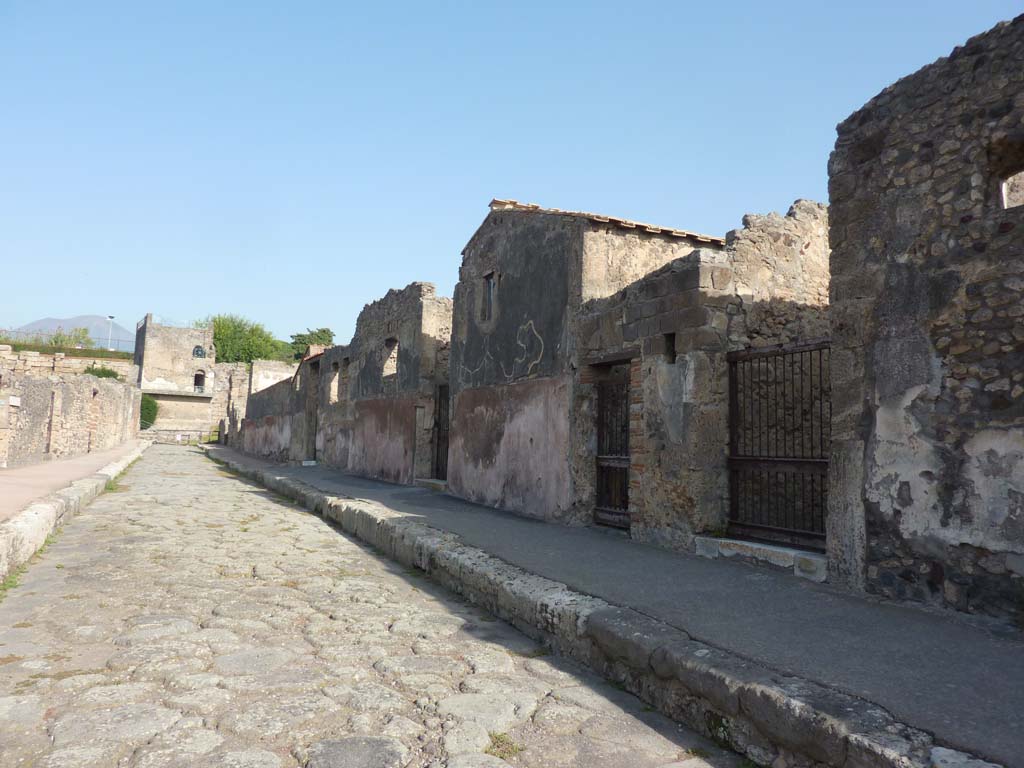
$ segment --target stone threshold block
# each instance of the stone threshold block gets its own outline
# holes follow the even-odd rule
[[[425,525],[381,504],[324,493],[307,484],[231,457],[207,452],[215,461],[279,494],[292,499],[406,567],[418,569],[443,586],[511,624],[555,652],[581,662],[666,715],[750,759],[755,765],[793,768],[1003,768],[956,749],[925,732],[899,721],[882,707],[812,681],[779,672],[691,638],[685,631],[625,607],[620,607],[512,565],[477,548],[464,545],[460,536]]]
[[[771,567],[782,570],[791,570],[796,576],[820,583],[827,581],[827,557],[823,554],[777,545],[733,539],[697,536],[695,540],[696,554],[708,558],[731,558],[743,560],[758,565]]]

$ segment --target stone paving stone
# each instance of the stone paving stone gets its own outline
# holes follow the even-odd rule
[[[124,491],[101,496],[67,527],[0,604],[0,766],[98,768],[481,768],[525,766],[737,768],[741,761],[568,661],[551,657],[518,631],[374,553],[294,505],[222,471],[197,452],[176,446],[155,446],[126,474]]]

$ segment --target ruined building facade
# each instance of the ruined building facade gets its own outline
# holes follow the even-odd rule
[[[833,425],[830,536],[836,576],[886,596],[924,600],[960,609],[1006,615],[1024,607],[1024,196],[1024,16],[973,39],[947,57],[894,84],[840,124],[830,167],[833,340]]]
[[[555,210],[498,200],[464,250],[459,281],[455,289],[452,349],[452,415],[448,486],[452,493],[487,505],[503,507],[546,520],[582,523],[593,519],[593,428],[581,430],[581,424],[593,422],[593,414],[580,414],[580,366],[584,366],[583,307],[612,295],[660,267],[693,253],[698,247],[722,248],[720,239],[591,214]],[[629,468],[621,467],[616,479],[621,492]],[[630,376],[620,366],[608,375]],[[629,367],[628,355],[619,355],[617,362]]]
[[[696,534],[728,530],[728,350],[827,336],[827,216],[824,206],[799,200],[786,216],[747,217],[744,227],[723,239],[608,217],[494,201],[491,212],[467,246],[456,291],[452,354],[452,437],[448,489],[456,495],[552,521],[624,527],[635,538],[676,549],[692,549]]]
[[[723,248],[703,247],[675,260],[608,297],[587,301],[582,308],[574,377],[573,448],[578,508],[584,516],[599,503],[601,431],[606,419],[601,410],[609,378],[627,379],[629,476],[626,512],[620,521],[635,538],[675,549],[690,550],[697,534],[731,534],[729,446],[730,424],[730,351],[749,349],[772,349],[776,345],[827,339],[828,221],[825,205],[798,200],[786,215],[747,216],[742,229],[728,233]],[[767,417],[755,426],[767,436],[769,428]]]
[[[281,460],[321,462],[356,474],[402,483],[443,474],[448,455],[445,437],[438,429],[439,417],[447,413],[448,358],[452,308],[451,299],[437,296],[431,283],[414,283],[365,306],[357,320],[355,333],[349,345],[310,350],[293,377],[249,395],[247,414],[240,427],[239,444],[246,452]]]

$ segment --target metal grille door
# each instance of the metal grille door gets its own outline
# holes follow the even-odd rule
[[[445,385],[440,385],[437,391],[435,444],[434,461],[434,478],[447,480],[448,457],[450,418],[449,387]]]
[[[824,550],[828,501],[828,463],[831,417],[830,386],[830,349],[828,341],[729,353],[730,419],[730,499],[729,534],[810,548]]]
[[[629,527],[628,495],[630,458],[629,445],[629,366],[614,366],[608,369],[608,375],[597,382],[597,488],[595,514],[595,522],[625,528]]]

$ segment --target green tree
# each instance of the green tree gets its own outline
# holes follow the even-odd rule
[[[62,327],[58,326],[50,338],[48,343],[53,346],[57,347],[80,348],[91,348],[95,345],[89,334],[88,329],[84,327],[76,328],[66,332]]]
[[[312,345],[332,346],[334,335],[332,330],[328,328],[320,328],[315,330],[307,328],[307,332],[295,334],[291,335],[291,349],[295,360],[301,360],[308,347]]]
[[[272,359],[279,348],[279,343],[262,325],[237,315],[224,314],[212,316],[201,324],[213,327],[214,343],[218,362],[251,362],[256,359]]]
[[[290,342],[282,340],[275,339],[275,350],[272,359],[287,362],[292,362],[294,358],[292,346]]]

